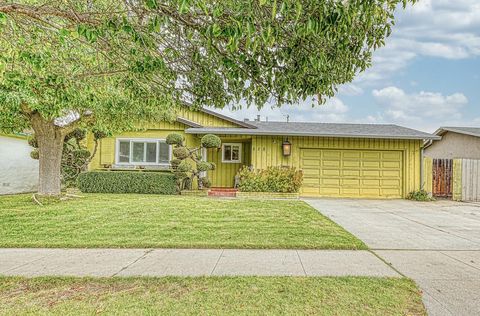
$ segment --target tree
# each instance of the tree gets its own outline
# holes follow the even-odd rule
[[[104,134],[98,131],[93,132],[94,147],[91,153],[83,141],[86,139],[86,130],[77,128],[65,136],[63,145],[63,149],[61,161],[61,182],[67,187],[75,186],[78,175],[82,172],[86,171],[88,165],[95,155],[97,151],[99,143],[99,140],[105,136]],[[39,159],[38,142],[34,134],[28,140],[29,145],[34,148],[30,154],[31,158],[37,160]]]
[[[32,0],[28,1],[0,1],[0,130],[8,132],[33,128],[39,144],[40,177],[39,194],[56,195],[60,193],[60,168],[64,136],[79,127],[111,133],[138,127],[136,123],[172,119],[178,107],[187,104],[193,107],[206,106],[221,107],[241,100],[260,107],[269,102],[276,105],[291,104],[315,95],[315,102],[322,103],[334,94],[338,85],[348,82],[370,65],[373,51],[384,44],[385,38],[390,34],[397,5],[411,3],[417,0],[352,0],[348,1],[328,0],[124,0]]]
[[[167,144],[174,146],[173,151],[174,158],[171,163],[175,176],[176,174],[178,185],[178,190],[191,190],[195,179],[197,180],[199,189],[209,186],[209,181],[207,177],[201,177],[201,173],[216,169],[216,167],[214,163],[206,161],[206,157],[202,157],[201,154],[202,149],[215,148],[220,148],[221,144],[221,140],[218,136],[211,134],[204,135],[201,139],[199,147],[189,148],[185,146],[183,136],[176,133],[172,133],[167,136],[166,140]]]

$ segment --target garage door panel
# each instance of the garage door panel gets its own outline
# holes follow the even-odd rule
[[[396,161],[398,162],[392,161],[393,162],[387,161],[383,161],[382,164],[382,168],[385,169],[397,169],[397,170],[401,168],[401,166],[400,162]]]
[[[352,179],[344,178],[346,179],[341,179],[340,184],[341,186],[348,187],[348,186],[359,187],[360,185],[360,179]]]
[[[321,176],[340,176],[340,169],[324,169],[322,170],[321,171]]]
[[[361,177],[373,177],[377,178],[381,177],[381,171],[379,170],[361,170]]]
[[[342,161],[342,167],[345,168],[359,168],[361,165],[360,161]]]
[[[341,170],[341,176],[346,177],[360,177],[361,175],[361,170]]]
[[[381,162],[379,161],[363,161],[362,163],[362,167],[365,168],[379,169],[381,166]]]
[[[399,151],[347,150],[307,149],[301,150],[301,167],[304,172],[304,184],[302,188],[302,194],[306,195],[339,197],[398,198],[402,197],[403,175],[402,167],[403,153]]]
[[[338,179],[332,178],[328,178],[326,179],[320,179],[320,185],[323,186],[332,186],[336,187],[341,185],[341,179],[337,178]]]
[[[324,160],[321,165],[322,167],[327,168],[331,167],[335,168],[339,168],[341,164],[341,161],[339,160]]]

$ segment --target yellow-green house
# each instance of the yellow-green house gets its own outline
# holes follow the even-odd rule
[[[239,121],[206,109],[196,110],[185,109],[180,112],[174,122],[160,122],[146,126],[142,131],[123,133],[100,141],[96,154],[89,167],[90,170],[103,169],[168,169],[171,158],[171,148],[165,142],[166,136],[173,132],[184,135],[188,147],[199,146],[200,138],[206,134],[215,134],[222,139],[222,148],[205,150],[203,156],[217,165],[217,169],[207,172],[213,187],[233,187],[236,173],[243,166],[250,166],[256,169],[263,169],[270,166],[287,166],[301,169],[304,174],[304,181],[300,192],[301,196],[324,197],[374,198],[402,198],[412,191],[422,188],[422,147],[425,140],[437,139],[438,136],[395,125],[285,122]],[[90,136],[88,140],[89,147],[93,149],[93,141]]]

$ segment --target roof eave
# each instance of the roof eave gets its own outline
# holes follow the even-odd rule
[[[246,135],[269,136],[297,136],[320,137],[327,137],[350,138],[364,138],[387,139],[393,139],[416,140],[425,140],[430,139],[435,140],[439,140],[442,138],[439,136],[432,135],[430,136],[418,136],[396,135],[371,135],[360,134],[356,135],[346,134],[321,134],[298,132],[300,133],[290,132],[272,132],[257,130],[244,130],[234,131],[230,130],[226,131],[216,130],[205,130],[201,131],[193,129],[187,129],[185,133],[192,134],[204,134],[213,133],[227,135]]]
[[[459,129],[447,127],[442,127],[438,129],[434,134],[442,136],[443,135],[448,132],[451,132],[460,134],[467,135],[475,137],[480,137],[480,135]]]

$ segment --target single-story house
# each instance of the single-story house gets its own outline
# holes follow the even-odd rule
[[[426,157],[437,159],[480,159],[480,127],[440,127],[434,134],[441,137],[441,140],[428,140],[425,145],[424,153]]]
[[[198,146],[203,135],[214,134],[222,139],[222,148],[206,150],[204,154],[208,161],[216,163],[217,168],[208,174],[213,187],[233,187],[236,173],[243,166],[250,166],[256,169],[263,169],[270,166],[288,166],[303,170],[304,180],[300,195],[306,196],[373,198],[403,198],[410,192],[421,188],[421,154],[424,141],[441,137],[396,125],[312,123],[287,122],[239,121],[206,109],[195,111],[186,109],[179,113],[175,122],[160,122],[147,126],[145,130],[136,132],[128,132],[101,140],[95,157],[89,166],[90,170],[101,169],[168,168],[172,150],[165,142],[166,136],[173,132],[184,135],[188,146]],[[88,140],[89,147],[93,147],[93,141],[90,136]]]
[[[39,167],[38,160],[35,160],[30,157],[30,153],[32,150],[27,141],[27,137],[24,135],[0,135],[0,195],[7,194],[13,194],[29,192],[33,192],[37,190],[39,173]]]

